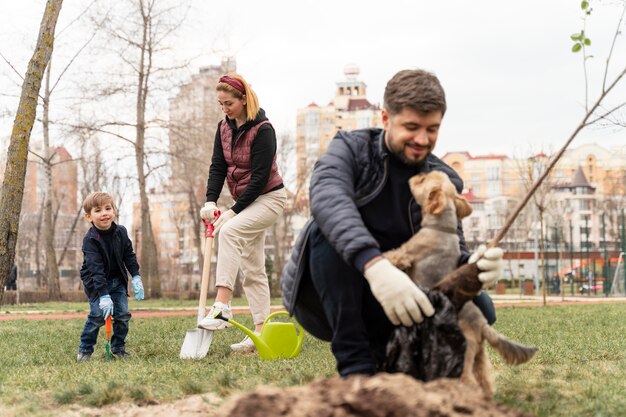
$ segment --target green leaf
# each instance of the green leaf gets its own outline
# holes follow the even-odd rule
[[[589,2],[585,0],[583,0],[581,3],[581,8],[582,10],[586,10],[588,8],[589,4]]]
[[[577,53],[575,52],[579,52],[582,48],[582,44],[581,43],[577,43],[572,46],[572,52]]]
[[[587,46],[591,45],[591,40],[589,38],[585,38],[584,40],[584,44]]]
[[[574,41],[579,41],[581,39],[581,35],[578,33],[574,33],[576,34],[573,34],[569,37]]]

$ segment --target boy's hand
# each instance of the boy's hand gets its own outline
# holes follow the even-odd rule
[[[109,294],[104,296],[99,297],[99,307],[102,311],[105,321],[108,316],[113,314],[114,310],[114,308],[112,300]]]
[[[131,282],[134,294],[134,298],[137,302],[144,299],[144,289],[140,275],[136,275],[132,277],[132,281]]]

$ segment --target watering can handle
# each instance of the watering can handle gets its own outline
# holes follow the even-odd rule
[[[280,315],[284,315],[289,316],[289,313],[285,311],[277,311],[275,312],[270,314],[265,320],[263,324],[264,325],[270,321],[273,318]],[[296,328],[298,330],[298,334],[299,334],[304,331],[302,327],[296,320],[292,320],[295,322]]]

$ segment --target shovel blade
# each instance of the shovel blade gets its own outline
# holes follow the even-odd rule
[[[180,355],[181,359],[203,359],[207,354],[211,344],[213,335],[213,331],[196,328],[196,329],[187,330],[183,344],[181,348]]]

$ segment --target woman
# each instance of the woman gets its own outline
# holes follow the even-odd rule
[[[257,96],[244,79],[239,74],[230,74],[220,78],[216,88],[218,101],[225,115],[225,119],[219,122],[215,138],[214,148],[207,186],[206,202],[201,211],[201,217],[209,222],[213,221],[219,195],[225,179],[235,204],[221,215],[214,224],[219,241],[216,276],[217,296],[209,313],[197,326],[209,330],[220,330],[232,325],[215,317],[220,311],[225,318],[232,318],[230,303],[237,274],[240,268],[244,275],[243,288],[249,303],[256,333],[260,332],[263,322],[270,312],[270,296],[268,279],[265,270],[265,255],[264,248],[265,230],[274,224],[283,211],[286,195],[282,179],[278,172],[275,155],[277,146],[275,131],[265,115],[264,110],[259,107]],[[230,346],[233,351],[251,351],[255,349],[254,343],[247,336],[243,341]]]

